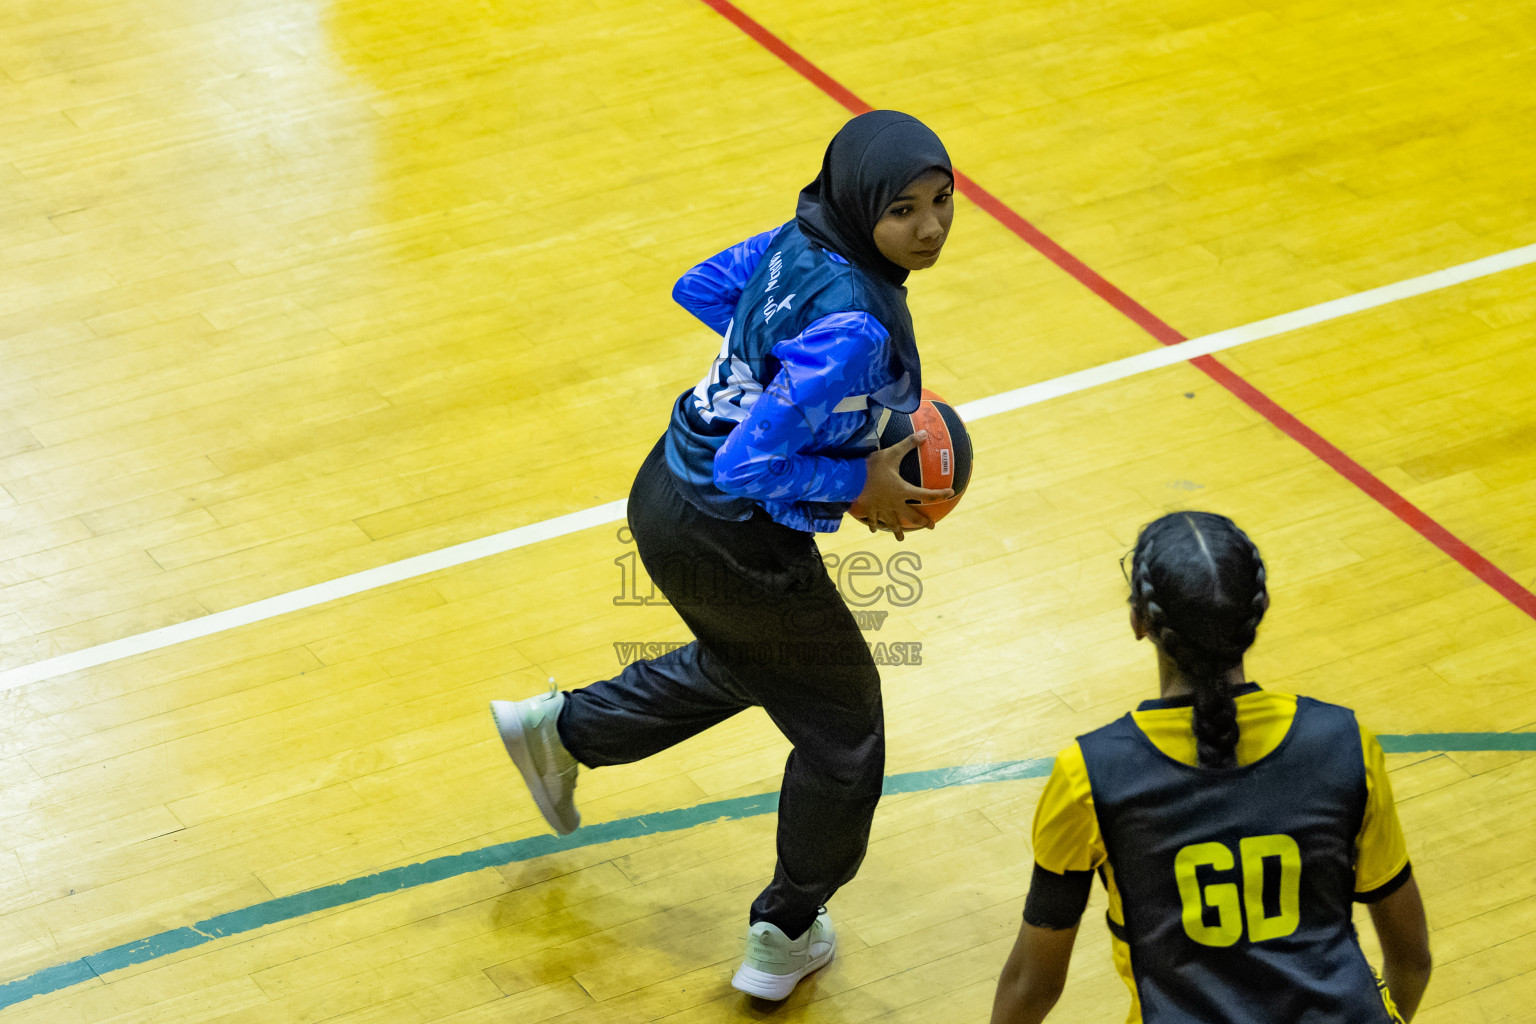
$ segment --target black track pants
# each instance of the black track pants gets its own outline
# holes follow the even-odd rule
[[[760,705],[794,746],[787,762],[779,797],[776,875],[752,906],[751,921],[769,920],[794,937],[810,926],[820,906],[854,876],[864,856],[883,779],[884,727],[878,672],[857,625],[825,569],[812,535],[775,523],[760,508],[748,521],[721,520],[701,512],[678,493],[659,441],[638,473],[628,504],[628,521],[647,572],[693,633],[695,641],[660,658],[630,663],[618,676],[569,692],[558,725],[567,749],[588,767],[628,763],[665,749],[753,705]]]

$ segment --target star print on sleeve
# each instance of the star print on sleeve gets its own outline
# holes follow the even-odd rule
[[[748,239],[691,268],[676,283],[672,292],[674,300],[719,334],[724,334],[746,285],[782,226]]]
[[[885,370],[888,334],[878,320],[868,313],[855,311],[831,314],[812,323],[799,336],[778,343],[773,350],[781,369],[753,406],[745,422],[731,433],[714,459],[714,481],[722,490],[766,501],[852,501],[863,489],[865,474],[864,458],[817,454],[823,447],[819,432],[843,398],[872,391],[871,382]]]

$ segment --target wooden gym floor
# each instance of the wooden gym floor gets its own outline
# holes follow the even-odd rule
[[[1393,779],[1431,920],[1438,967],[1420,1019],[1435,1024],[1524,1020],[1536,993],[1536,679],[1536,297],[1536,133],[1536,6],[1440,0],[858,3],[666,0],[501,4],[472,0],[16,0],[0,12],[0,999],[8,1022],[302,1022],[981,1021],[1018,919],[1031,860],[1027,833],[1046,758],[1156,689],[1149,649],[1130,640],[1117,561],[1145,520],[1187,506],[1234,515],[1267,554],[1275,600],[1250,666],[1258,682],[1350,704],[1391,743]],[[833,901],[841,955],[776,1011],[729,990],[750,899],[771,872],[771,803],[786,745],[756,712],[640,764],[583,775],[578,796],[590,828],[553,844],[494,737],[485,702],[614,674],[624,645],[684,639],[671,610],[648,604],[614,511],[677,393],[700,377],[718,342],[668,299],[681,270],[787,217],[831,135],[859,102],[910,111],[937,128],[969,182],[944,260],[908,282],[930,388],[963,403],[1502,253],[1501,270],[1346,315],[1330,313],[1229,351],[976,419],[973,493],[942,528],[901,545],[849,529],[822,545],[841,564],[867,551],[870,640],[922,660],[885,669],[891,785],[862,874]],[[1096,896],[1056,1021],[1120,1021],[1128,999],[1110,969]],[[305,589],[590,508],[588,519],[471,548],[461,564],[341,591]],[[186,621],[206,636],[154,632]]]

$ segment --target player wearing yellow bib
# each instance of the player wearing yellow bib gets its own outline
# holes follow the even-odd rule
[[[1165,516],[1144,528],[1130,557],[1131,625],[1138,639],[1149,638],[1158,652],[1161,696],[1061,751],[1041,798],[1034,823],[1035,867],[1020,935],[998,982],[992,1024],[1041,1022],[1058,998],[1095,871],[1107,887],[1114,962],[1131,993],[1130,1022],[1196,1024],[1387,1024],[1411,1020],[1431,974],[1427,930],[1379,744],[1346,707],[1262,689],[1246,680],[1242,662],[1268,604],[1264,565],[1254,544],[1228,518],[1192,511]],[[1352,921],[1352,902],[1366,902],[1382,945],[1384,983],[1378,980],[1359,947]]]

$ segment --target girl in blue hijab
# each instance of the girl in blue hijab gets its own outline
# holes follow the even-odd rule
[[[780,791],[776,873],[751,907],[748,947],[734,987],[762,998],[784,999],[802,977],[831,960],[836,941],[824,904],[860,867],[883,781],[884,739],[879,673],[858,626],[825,569],[814,534],[834,531],[855,498],[867,509],[866,525],[895,533],[933,526],[912,504],[949,497],[951,491],[915,488],[896,471],[902,457],[927,438],[922,432],[882,452],[875,441],[887,410],[911,412],[920,401],[921,369],[904,287],[907,274],[936,263],[952,226],[953,175],[948,155],[934,132],[909,115],[881,109],[853,118],[830,141],[819,176],[801,191],[794,219],[726,250],[682,275],[673,298],[722,336],[719,352],[700,381],[675,401],[669,427],[641,467],[628,501],[628,520],[645,568],[695,636],[694,642],[659,658],[632,662],[617,677],[571,691],[492,705],[499,733],[547,820],[562,835],[581,823],[573,801],[577,768],[631,763],[675,744],[751,706],[761,706],[792,744]]]

